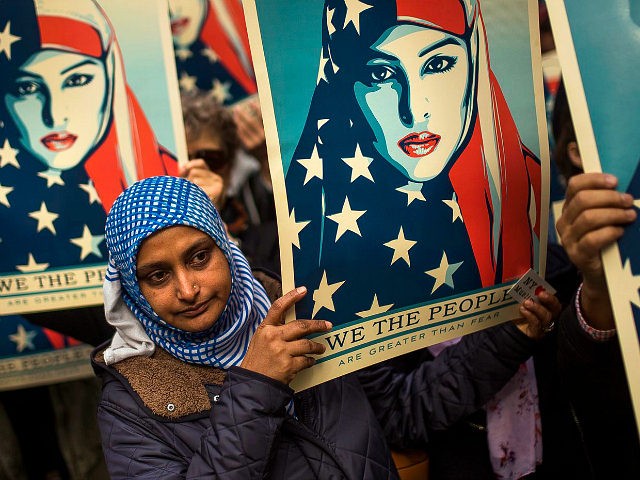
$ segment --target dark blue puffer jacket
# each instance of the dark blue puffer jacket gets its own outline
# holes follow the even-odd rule
[[[140,357],[131,358],[109,367],[102,362],[100,346],[94,355],[94,368],[103,380],[103,392],[98,414],[106,459],[112,478],[194,478],[303,480],[312,479],[397,479],[385,436],[397,443],[425,442],[431,429],[443,429],[477,409],[505,384],[531,352],[534,343],[511,324],[504,324],[466,337],[434,359],[425,359],[407,371],[397,368],[390,362],[328,382],[295,395],[287,386],[256,373],[237,367],[224,372],[211,368],[184,364],[159,348],[151,358]],[[286,406],[294,397],[296,418],[286,415]]]

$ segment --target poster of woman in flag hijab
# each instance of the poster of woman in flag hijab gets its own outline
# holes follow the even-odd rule
[[[177,173],[177,158],[186,156],[167,6],[164,2],[31,0],[18,2],[0,1],[0,186],[0,326],[2,353],[14,367],[27,364],[18,357],[49,349],[60,351],[60,365],[71,358],[78,363],[77,355],[63,355],[62,350],[78,344],[55,333],[29,324],[19,314],[101,304],[104,272],[107,261],[103,227],[109,207],[122,190],[142,177]],[[86,357],[81,357],[87,373]],[[48,365],[57,364],[49,358]]]
[[[323,2],[246,0],[245,10],[267,133],[280,233],[284,289],[304,284],[310,293],[296,307],[296,317],[327,319],[335,325],[330,335],[322,336],[328,350],[299,382],[317,382],[402,354],[517,317],[515,303],[506,293],[510,286],[530,268],[541,272],[546,242],[548,151],[540,70],[537,1],[464,0],[327,0]]]
[[[593,4],[571,0],[547,2],[576,135],[585,172],[602,172],[614,174],[618,180],[617,190],[633,195],[636,210],[640,207],[640,136],[636,133],[640,115],[640,99],[638,95],[638,86],[640,82],[640,62],[635,54],[640,46],[640,2],[632,0],[614,0],[604,3]],[[623,235],[613,247],[603,251],[602,258],[618,334],[637,420],[640,419],[640,377],[638,370],[640,359],[640,229],[637,220],[625,228]]]
[[[190,92],[196,89],[207,92],[215,98],[218,103],[225,105],[232,105],[256,93],[257,89],[253,69],[241,0],[169,0],[169,6],[176,62],[181,91]]]

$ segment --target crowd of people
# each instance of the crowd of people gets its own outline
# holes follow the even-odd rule
[[[558,293],[540,293],[539,303],[529,300],[520,307],[521,319],[468,335],[443,349],[423,349],[296,393],[288,386],[298,373],[314,364],[313,356],[325,350],[307,336],[331,330],[332,324],[324,319],[283,321],[286,312],[309,296],[304,285],[282,293],[277,225],[261,112],[256,95],[229,107],[199,91],[184,92],[182,103],[189,157],[172,176],[158,175],[136,182],[117,197],[106,215],[105,239],[110,260],[104,286],[104,306],[69,310],[27,315],[31,322],[57,329],[95,347],[91,360],[97,379],[0,396],[0,479],[45,478],[140,478],[409,479],[410,472],[398,471],[398,454],[420,450],[430,480],[477,479],[637,478],[640,473],[640,446],[600,253],[619,238],[638,217],[632,196],[616,192],[617,178],[603,173],[584,173],[564,89],[560,85],[553,114],[554,154],[566,186],[565,205],[556,227],[562,244],[548,244],[546,277]],[[35,441],[25,415],[45,395],[49,398],[35,416],[47,439]],[[524,169],[530,163],[523,145],[516,145]],[[477,125],[468,123],[463,127],[471,133]],[[512,258],[503,258],[506,274]]]

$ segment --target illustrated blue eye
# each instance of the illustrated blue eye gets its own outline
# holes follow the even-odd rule
[[[94,76],[89,74],[76,73],[71,75],[64,81],[63,86],[66,87],[71,87],[71,88],[84,86],[92,82]]]
[[[423,68],[423,74],[431,74],[442,73],[446,72],[450,70],[454,67],[457,62],[457,57],[441,55],[436,55],[430,59],[426,62]]]
[[[28,80],[24,80],[16,82],[15,89],[15,94],[19,96],[23,96],[32,95],[42,90],[42,86],[38,83],[34,81]]]
[[[383,82],[395,76],[395,71],[391,67],[379,65],[380,66],[369,66],[370,80],[375,83]]]

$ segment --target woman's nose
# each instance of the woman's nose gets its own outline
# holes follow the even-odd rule
[[[189,302],[193,301],[197,296],[200,290],[198,283],[194,280],[192,276],[187,274],[178,274],[176,280],[176,293],[179,299],[184,301]]]
[[[63,100],[57,95],[48,93],[43,108],[43,112],[42,112],[44,124],[49,128],[59,127],[64,126],[67,120],[67,106]],[[82,108],[82,106],[78,106],[78,108]]]
[[[429,118],[429,101],[425,93],[422,89],[414,87],[414,89],[409,81],[404,89],[402,89],[400,97],[399,111],[400,119],[405,127],[413,127],[415,124],[420,123]]]

